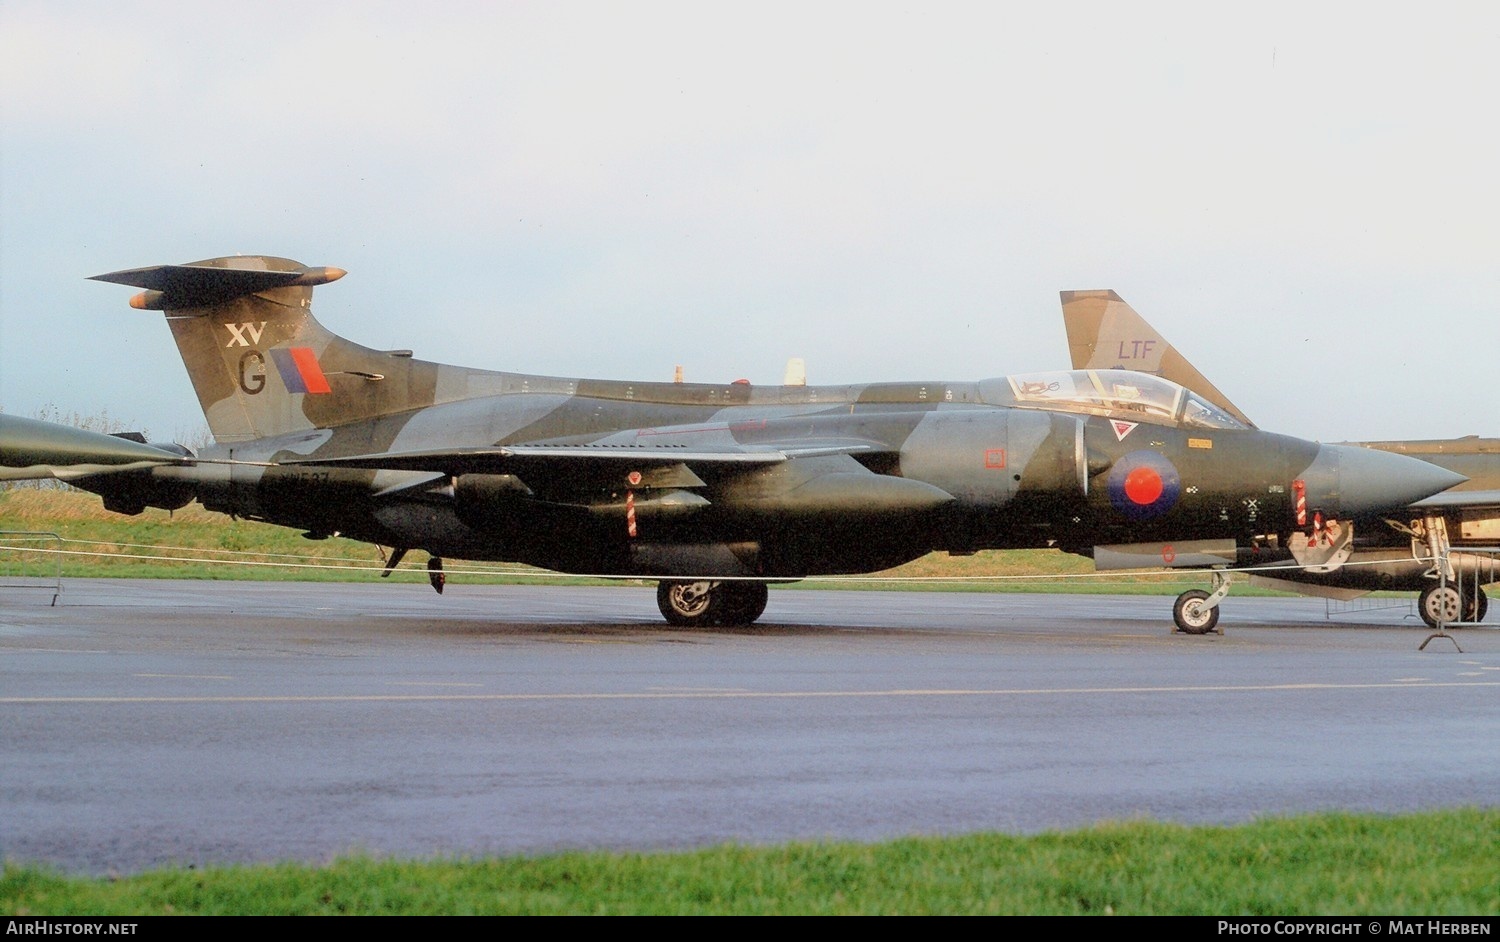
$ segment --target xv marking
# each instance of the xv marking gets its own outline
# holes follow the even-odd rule
[[[247,347],[259,343],[267,322],[263,321],[256,323],[245,323],[237,324],[227,323],[223,326],[231,333],[231,338],[226,347],[242,346]]]

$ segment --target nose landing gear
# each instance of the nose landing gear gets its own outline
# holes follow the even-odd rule
[[[1214,591],[1210,593],[1199,590],[1188,590],[1178,596],[1173,608],[1173,619],[1177,630],[1186,634],[1199,635],[1215,632],[1219,617],[1219,604],[1228,594],[1231,583],[1231,576],[1216,570],[1212,575]]]

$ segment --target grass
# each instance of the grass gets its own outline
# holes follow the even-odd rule
[[[67,577],[174,578],[236,580],[357,581],[377,578],[383,560],[374,546],[345,539],[306,540],[297,530],[230,518],[193,504],[173,513],[152,509],[133,517],[106,511],[97,497],[77,491],[14,488],[0,491],[0,531],[37,531],[57,533],[63,539],[62,574]],[[1053,550],[984,551],[964,558],[935,553],[867,580],[850,577],[811,579],[801,585],[812,587],[1030,592],[1090,592],[1172,594],[1208,582],[1201,574],[1169,573],[1154,575],[1095,574],[1090,560]],[[516,565],[448,561],[449,579],[472,583],[589,581]],[[50,570],[52,555],[0,552],[0,576],[24,565],[28,574]],[[417,553],[392,578],[408,581],[425,581],[424,559]],[[1279,594],[1239,587],[1235,594]]]
[[[65,876],[44,868],[7,864],[0,876],[0,910],[15,916],[202,914],[1161,914],[1256,915],[1500,915],[1500,810],[1461,809],[1390,817],[1336,813],[1259,821],[1236,827],[1188,827],[1148,822],[1112,823],[1075,831],[1024,837],[988,834],[954,838],[912,838],[876,844],[802,843],[771,847],[725,846],[685,853],[633,854],[573,853],[543,856],[421,862],[350,857],[321,868],[294,864],[161,870],[115,878]]]

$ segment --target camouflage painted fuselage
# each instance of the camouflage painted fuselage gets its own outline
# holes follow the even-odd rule
[[[759,465],[580,463],[573,467],[516,456],[505,474],[466,472],[457,461],[448,472],[373,470],[321,465],[222,468],[219,480],[199,480],[198,497],[211,509],[289,526],[463,558],[515,560],[566,571],[693,575],[789,575],[880,570],[937,549],[959,552],[990,548],[1241,537],[1290,525],[1290,484],[1314,462],[1318,446],[1268,433],[1227,431],[1210,436],[1143,424],[1120,442],[1104,418],[984,405],[973,385],[931,384],[957,401],[923,402],[915,386],[793,390],[821,403],[757,402],[754,389],[632,386],[633,398],[539,390],[447,403],[411,413],[228,447],[224,456],[256,461],[328,458],[473,445],[546,444],[636,449],[709,451],[854,449]],[[1156,456],[1170,492],[1137,505],[1108,474],[1119,459],[1143,452]],[[742,406],[708,401],[741,392],[751,393]],[[639,521],[633,538],[626,523],[627,494]],[[515,378],[543,390],[556,381]],[[1188,439],[1212,444],[1189,448]]]

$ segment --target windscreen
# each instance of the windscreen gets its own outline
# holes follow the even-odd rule
[[[1121,370],[1086,370],[1023,374],[1007,378],[1016,406],[1101,415],[1167,424],[1207,428],[1242,429],[1244,425],[1208,401],[1175,383],[1153,375]]]

